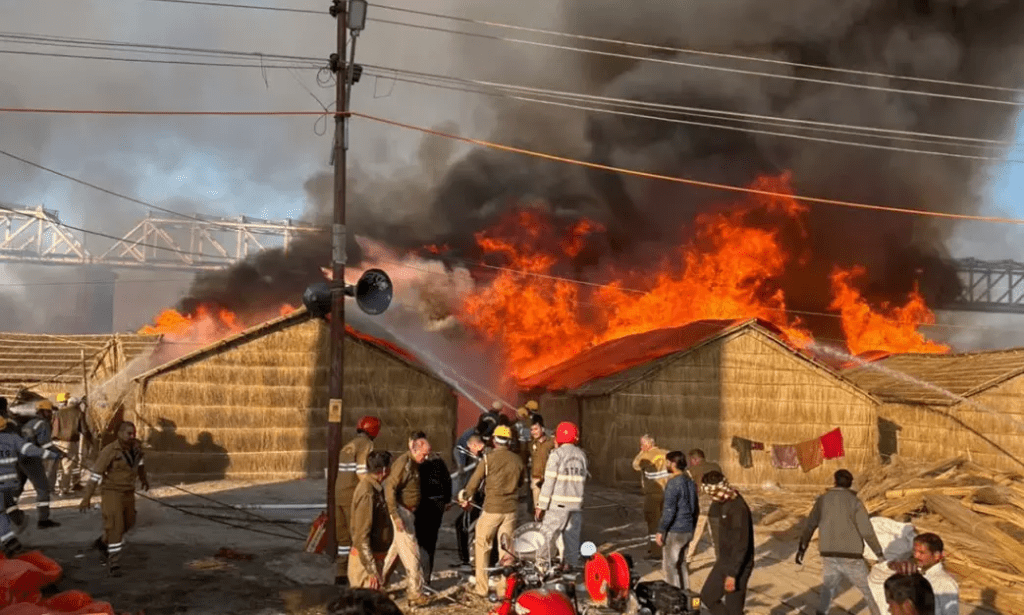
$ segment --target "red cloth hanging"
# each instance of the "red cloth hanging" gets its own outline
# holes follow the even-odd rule
[[[836,429],[826,434],[821,437],[821,446],[824,459],[833,459],[845,456],[844,450],[843,437],[840,428]]]

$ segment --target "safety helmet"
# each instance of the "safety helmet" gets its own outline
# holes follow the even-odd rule
[[[524,419],[528,418],[530,415],[530,411],[526,407],[520,406],[522,407],[517,408],[516,413],[519,418]]]
[[[539,407],[538,402],[534,400],[528,400],[525,405],[526,409],[532,412],[538,411]]]
[[[573,443],[578,440],[579,434],[577,426],[571,422],[563,422],[558,424],[556,431],[556,435],[555,439],[557,444],[562,444]]]
[[[37,411],[44,410],[53,410],[53,404],[48,400],[43,399],[37,402],[35,407]]]
[[[492,404],[492,409],[495,411],[501,411],[503,408],[503,403],[500,401],[494,401]]]
[[[379,433],[381,425],[379,418],[372,416],[364,416],[357,422],[357,430],[360,430],[364,432],[371,438],[376,438]]]
[[[64,403],[69,401],[70,394],[66,392],[64,392],[57,394],[56,399],[57,403]]]
[[[493,436],[495,438],[507,439],[511,439],[512,433],[510,427],[503,425],[499,425],[494,429]]]

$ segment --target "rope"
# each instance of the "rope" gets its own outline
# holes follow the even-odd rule
[[[295,540],[296,536],[275,533],[232,523],[205,515],[193,512],[183,508],[160,500],[138,491],[135,491],[137,495],[143,498],[187,515],[192,516],[216,523],[235,528],[265,535],[281,538]]]
[[[273,523],[275,521],[245,509],[239,509],[228,504],[207,496],[193,492],[180,486],[164,482],[159,482],[157,484],[179,490],[187,494],[212,503],[235,512],[240,512],[260,522]],[[297,531],[290,528],[284,528],[293,534],[305,540],[305,535]]]

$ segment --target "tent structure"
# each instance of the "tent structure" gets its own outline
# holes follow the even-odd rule
[[[123,416],[136,422],[140,437],[149,447],[147,466],[154,475],[176,480],[230,478],[249,479],[282,479],[325,475],[327,452],[329,349],[329,327],[323,320],[313,319],[304,308],[234,335],[139,375]],[[407,450],[407,436],[414,430],[425,430],[435,450],[448,457],[453,447],[457,400],[452,389],[398,347],[348,328],[345,349],[344,438],[352,437],[356,421],[365,414],[378,415],[384,424],[376,448],[397,451]]]
[[[698,447],[722,466],[725,473],[735,484],[828,485],[836,468],[862,469],[877,459],[876,399],[810,356],[788,345],[780,331],[767,322],[714,320],[638,334],[599,345],[522,383],[525,395],[540,395],[542,414],[576,415],[580,424],[582,444],[590,458],[593,477],[607,484],[622,484],[640,480],[630,464],[643,434],[653,435],[660,447],[685,451]],[[815,439],[839,427],[844,437],[845,457],[829,460],[809,471],[776,468],[771,462],[771,444],[790,445]],[[765,451],[753,451],[748,459],[733,447],[734,437],[765,444]]]
[[[879,449],[883,457],[894,455],[924,460],[938,460],[964,455],[990,468],[1018,472],[1024,469],[1024,349],[953,354],[909,354],[895,355],[844,371],[845,376],[882,401],[879,411]]]

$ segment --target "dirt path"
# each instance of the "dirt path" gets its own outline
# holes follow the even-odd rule
[[[333,594],[333,567],[326,556],[301,553],[304,536],[319,509],[251,511],[275,522],[258,521],[171,487],[159,487],[149,494],[163,504],[138,498],[139,524],[127,537],[123,560],[124,576],[110,579],[90,545],[100,532],[102,521],[99,511],[77,512],[78,499],[54,502],[53,518],[63,526],[45,531],[35,529],[31,495],[24,498],[22,507],[30,513],[30,527],[20,537],[27,546],[40,549],[64,566],[65,576],[52,591],[79,589],[112,603],[117,611],[157,615],[174,613],[271,615],[280,613],[321,614]],[[820,563],[812,547],[802,567],[793,564],[799,529],[789,521],[767,527],[756,525],[757,559],[747,604],[749,615],[785,615],[815,611],[821,579]],[[633,542],[646,534],[639,495],[589,486],[583,536],[605,550]],[[230,504],[309,504],[324,501],[325,480],[305,480],[280,483],[258,484],[223,481],[186,485],[187,490]],[[400,589],[394,596],[406,613],[429,612],[439,615],[484,615],[492,605],[456,587],[469,579],[446,572],[432,584],[447,596],[422,609],[408,609]],[[453,522],[458,510],[448,512],[440,535],[435,571],[447,571],[457,563]],[[831,615],[868,612],[857,590],[850,589],[837,597]],[[643,545],[623,551],[632,555],[645,580],[660,578],[660,562],[645,560]],[[710,548],[699,550],[691,586],[700,588],[713,563]],[[230,517],[231,523],[280,535],[269,536],[219,524],[163,506],[168,503],[196,514]],[[213,557],[223,547],[254,556],[252,560],[221,560]],[[964,606],[963,615],[987,613]]]

